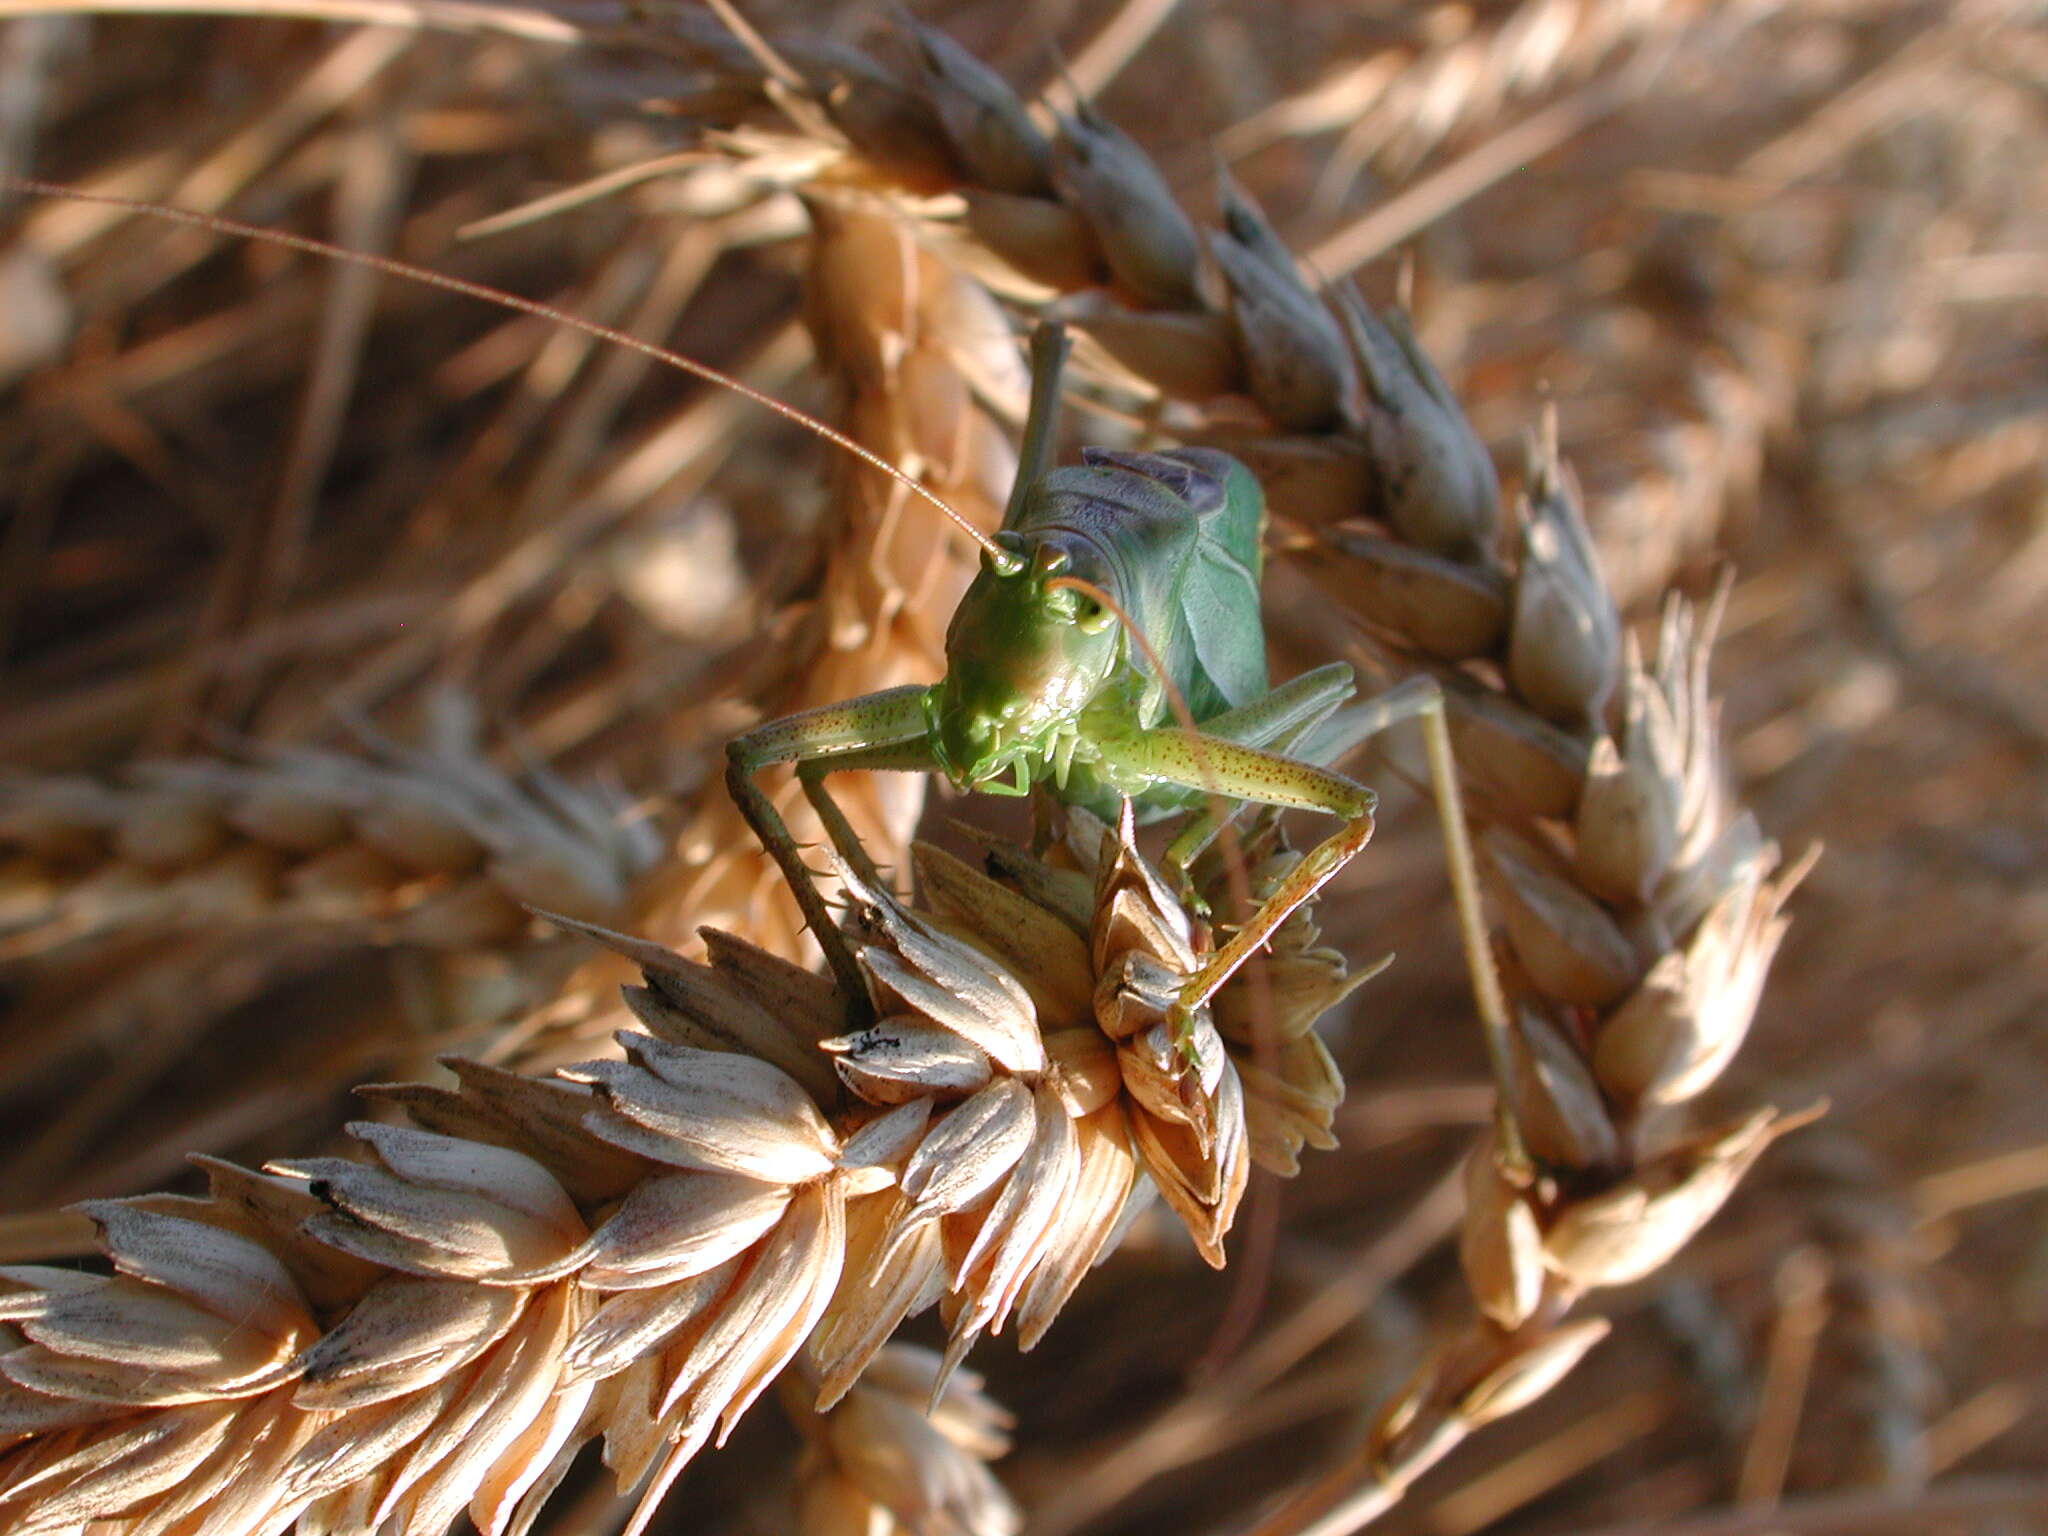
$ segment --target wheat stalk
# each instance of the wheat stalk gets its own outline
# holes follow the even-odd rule
[[[325,260],[237,272],[217,237],[51,200],[22,207],[11,253],[53,284],[70,338],[95,337],[21,392],[5,433],[12,507],[0,580],[0,649],[6,649],[4,899],[9,1117],[26,1133],[7,1160],[16,1189],[145,1188],[181,1136],[218,1148],[259,1096],[181,1091],[177,1080],[239,1002],[263,1001],[264,1029],[320,1051],[276,1098],[305,1107],[435,1037],[489,1030],[555,999],[584,946],[544,935],[528,904],[622,924],[659,844],[607,786],[567,788],[552,771],[483,761],[468,741],[420,754],[358,744],[347,722],[431,716],[431,684],[453,683],[493,720],[516,717],[505,759],[542,761],[580,779],[600,752],[617,779],[666,787],[704,743],[668,739],[650,704],[701,679],[709,650],[742,624],[749,594],[733,563],[698,562],[680,626],[632,578],[694,531],[719,528],[719,508],[690,505],[711,464],[733,444],[733,400],[633,387],[638,360],[531,323],[434,308],[417,286],[386,285],[372,335],[343,322],[352,286]],[[147,133],[95,135],[87,184],[210,210],[239,203],[268,219],[333,192],[332,234],[360,246],[389,243],[480,279],[521,286],[552,270],[566,306],[642,335],[670,332],[720,254],[747,239],[753,193],[612,221],[616,241],[594,253],[583,230],[528,227],[449,255],[453,228],[532,182],[521,150],[563,155],[555,86],[503,44],[476,50],[359,31],[287,41],[227,105],[184,100],[141,33],[112,26],[59,99],[62,110],[98,120],[111,96],[155,82]],[[134,509],[94,503],[91,486],[138,438],[115,429],[146,417],[174,446],[157,457],[189,471],[134,545],[115,529]],[[337,469],[297,547],[298,576],[237,584],[268,519],[289,526],[329,464]],[[440,111],[497,146],[455,182],[405,174]],[[349,986],[296,1013],[287,986],[352,944],[398,942],[407,952],[347,967]],[[105,538],[118,555],[104,592],[82,605],[62,590],[64,546]],[[186,1123],[136,1150],[123,1110],[182,1101]],[[270,504],[257,436],[291,430]],[[368,385],[338,448],[336,415],[358,361]],[[221,58],[254,59],[260,24],[239,23]],[[754,367],[771,388],[800,349],[783,344]],[[53,517],[48,465],[82,504]],[[235,476],[217,482],[204,462],[232,442]],[[188,453],[184,430],[211,415],[210,446]],[[200,701],[212,712],[210,742],[189,742]],[[78,767],[133,757],[142,762],[89,777]]]

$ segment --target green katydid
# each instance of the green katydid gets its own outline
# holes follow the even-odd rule
[[[1265,508],[1260,486],[1240,463],[1213,449],[1127,455],[1090,449],[1080,467],[1050,468],[1065,339],[1057,327],[1041,327],[1034,340],[1032,389],[1019,470],[1001,530],[990,539],[921,484],[850,438],[705,364],[577,315],[412,264],[222,217],[22,178],[0,177],[0,189],[98,204],[296,248],[453,291],[583,331],[733,391],[805,426],[937,506],[982,546],[984,566],[959,605],[947,637],[948,674],[940,683],[891,689],[764,723],[729,744],[728,788],[786,877],[846,996],[859,1006],[865,982],[794,839],[754,777],[766,767],[790,763],[842,856],[870,877],[874,872],[821,781],[830,771],[861,768],[939,773],[961,789],[1019,795],[1040,784],[1065,801],[1107,814],[1126,798],[1147,821],[1204,806],[1168,849],[1168,867],[1181,873],[1234,815],[1223,802],[1321,810],[1344,824],[1301,862],[1182,988],[1180,1009],[1199,1008],[1272,933],[1365,845],[1373,829],[1374,793],[1324,763],[1402,718],[1420,717],[1467,961],[1497,1071],[1503,1068],[1505,1010],[1490,959],[1438,687],[1425,677],[1334,717],[1356,690],[1352,667],[1336,662],[1269,688],[1259,599]]]
[[[1033,340],[1032,389],[1019,467],[1000,530],[991,539],[951,514],[983,546],[982,568],[959,603],[946,638],[947,674],[938,684],[901,686],[766,722],[729,743],[727,787],[787,879],[848,998],[866,997],[862,975],[795,841],[755,777],[765,768],[790,763],[842,856],[868,877],[874,874],[823,783],[841,768],[941,774],[957,788],[1017,796],[1040,786],[1062,801],[1110,816],[1127,799],[1141,821],[1197,811],[1167,851],[1168,870],[1179,875],[1234,814],[1218,801],[1324,811],[1343,823],[1287,875],[1180,991],[1179,1011],[1198,1009],[1288,917],[1363,848],[1374,828],[1375,794],[1324,762],[1401,717],[1421,715],[1429,732],[1431,773],[1450,849],[1462,928],[1484,1009],[1494,993],[1436,685],[1423,680],[1335,720],[1356,689],[1352,667],[1339,661],[1270,688],[1260,603],[1265,507],[1260,485],[1239,462],[1211,448],[1128,454],[1086,449],[1080,467],[1050,468],[1066,341],[1058,326],[1041,326]]]

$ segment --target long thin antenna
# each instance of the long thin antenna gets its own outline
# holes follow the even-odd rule
[[[856,440],[769,394],[696,360],[606,325],[536,301],[384,255],[347,248],[304,235],[262,227],[226,217],[15,176],[0,176],[0,191],[58,198],[115,208],[189,226],[270,243],[358,265],[563,325],[631,350],[734,393],[805,428],[885,474],[944,513],[987,554],[1000,563],[1014,558],[936,493]]]

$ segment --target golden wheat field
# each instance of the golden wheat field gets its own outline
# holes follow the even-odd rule
[[[559,0],[0,0],[0,1533],[94,1536],[1112,1536],[2015,1536],[2048,1526],[2048,9],[2025,0],[959,0]],[[846,773],[816,802],[762,726],[807,709],[816,740],[932,766],[981,593],[1009,580],[1120,668],[1044,748],[1084,783],[1285,784],[1191,863],[1118,805],[963,793],[929,772]],[[1230,453],[1264,490],[1263,572],[1210,542],[1177,567],[1128,532],[1088,580],[1002,524],[1047,320],[1069,335],[1059,460],[1172,501],[1185,538]],[[1233,755],[1219,735],[1311,692],[1338,662],[1383,706],[1291,715]],[[831,424],[897,477],[684,366],[694,361]],[[789,890],[798,862],[823,878],[822,952]],[[786,818],[788,868],[754,833]]]

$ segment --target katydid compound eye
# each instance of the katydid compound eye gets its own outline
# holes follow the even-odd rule
[[[994,549],[983,548],[980,559],[983,570],[1001,577],[1015,577],[1027,569],[1027,544],[1015,531],[1006,529],[997,532],[993,538]]]

